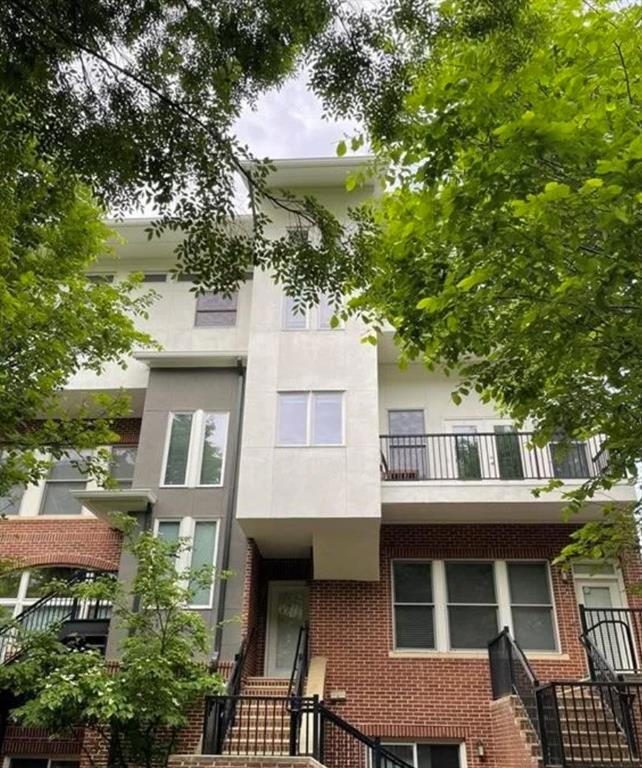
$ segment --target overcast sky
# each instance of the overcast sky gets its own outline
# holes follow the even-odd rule
[[[306,89],[306,78],[302,75],[285,83],[280,89],[269,92],[262,96],[253,110],[245,109],[237,125],[237,134],[240,140],[248,144],[252,153],[259,158],[311,157],[336,156],[336,145],[342,139],[357,132],[356,125],[346,122],[331,122],[323,119],[321,105],[317,97]]]

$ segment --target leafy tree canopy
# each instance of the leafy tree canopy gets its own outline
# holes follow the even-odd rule
[[[320,57],[316,79],[330,110],[363,116],[388,185],[381,201],[358,213],[359,229],[352,244],[365,270],[352,287],[357,293],[352,308],[393,322],[403,356],[459,373],[456,402],[473,390],[495,403],[520,426],[532,419],[543,442],[561,431],[571,438],[605,435],[604,474],[570,497],[575,504],[635,471],[635,463],[642,455],[642,253],[642,8],[637,4],[616,5],[600,0],[445,0],[419,28],[393,12],[414,4],[394,2],[382,35],[368,34],[369,54],[360,58],[355,54],[350,29],[336,37],[338,67]],[[623,536],[621,513],[606,509],[606,525],[585,529],[573,551],[601,555]],[[387,100],[388,63],[397,57],[404,63],[403,96]],[[348,97],[343,89],[348,71],[375,72],[374,93],[358,84]],[[417,28],[424,37],[423,51],[416,41]]]
[[[245,103],[251,103],[262,90],[282,83],[333,19],[339,0],[140,0],[80,2],[0,0],[0,87],[22,98],[32,131],[44,151],[68,165],[110,211],[120,213],[145,206],[157,217],[149,236],[180,228],[185,237],[176,250],[177,269],[194,275],[200,287],[231,292],[256,263],[274,268],[288,286],[300,281],[307,267],[328,284],[330,264],[341,263],[341,251],[334,246],[337,225],[332,216],[311,201],[294,201],[269,191],[263,181],[270,165],[256,161],[234,137],[233,124]],[[297,253],[296,245],[285,240],[273,245],[265,236],[266,216],[258,214],[259,202],[267,200],[318,226],[322,236],[313,253]],[[252,234],[232,225],[235,212],[235,183],[240,175],[250,187],[255,217]],[[318,264],[329,265],[325,274]]]
[[[53,623],[48,631],[35,632],[23,628],[15,639],[23,651],[16,661],[0,667],[3,688],[10,690],[24,702],[12,712],[12,717],[24,726],[45,727],[62,736],[78,728],[90,728],[96,733],[101,749],[86,755],[92,764],[108,751],[111,766],[163,766],[176,747],[182,729],[188,724],[190,709],[201,702],[203,695],[221,692],[223,685],[222,677],[208,669],[211,635],[200,614],[186,609],[199,589],[211,586],[214,574],[211,566],[177,573],[175,562],[187,543],[165,541],[148,532],[135,534],[131,520],[120,522],[125,528],[125,548],[137,561],[137,572],[129,591],[116,579],[105,577],[92,583],[79,583],[70,590],[70,596],[89,601],[97,599],[112,601],[112,620],[125,636],[118,664],[108,664],[99,652],[61,643],[56,636],[57,626]]]
[[[122,412],[127,405],[119,398],[98,398],[66,407],[59,398],[61,386],[82,368],[100,372],[108,362],[119,362],[132,346],[149,344],[149,338],[135,329],[136,318],[144,314],[152,297],[134,289],[136,278],[117,284],[91,283],[84,274],[98,256],[104,253],[109,230],[102,222],[103,212],[85,185],[43,153],[19,101],[0,89],[0,298],[0,497],[10,495],[13,489],[38,480],[49,466],[42,451],[59,458],[71,445],[80,450],[118,440],[110,427],[110,417]],[[106,473],[101,455],[84,462],[84,469],[104,478]]]

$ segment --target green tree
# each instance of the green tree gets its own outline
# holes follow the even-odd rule
[[[123,413],[127,406],[123,398],[97,398],[65,406],[59,392],[69,378],[82,369],[100,372],[108,362],[121,362],[134,345],[150,344],[149,337],[135,329],[136,318],[144,316],[152,296],[131,290],[136,286],[135,278],[116,284],[93,284],[84,273],[105,250],[110,230],[102,223],[103,211],[84,184],[45,154],[32,132],[20,102],[0,89],[0,311],[0,497],[8,497],[15,489],[36,481],[48,470],[49,462],[43,458],[42,451],[59,458],[72,446],[80,451],[118,440],[110,426],[112,416]],[[103,478],[106,474],[100,454],[83,461],[75,454],[81,468]],[[0,498],[0,513],[5,506]]]
[[[99,652],[61,643],[56,636],[56,624],[44,632],[22,631],[17,640],[23,652],[16,661],[0,668],[0,680],[4,689],[10,690],[25,702],[11,713],[14,720],[25,726],[44,727],[61,736],[77,728],[89,728],[97,735],[100,747],[95,754],[88,753],[86,758],[100,762],[102,754],[109,753],[109,765],[124,768],[134,765],[148,768],[166,765],[169,755],[175,750],[182,729],[188,724],[190,708],[199,705],[204,695],[221,692],[223,685],[222,677],[208,669],[208,654],[211,650],[211,635],[200,614],[186,609],[198,590],[210,587],[214,574],[211,566],[177,573],[176,562],[187,546],[185,541],[168,542],[148,532],[136,533],[131,521],[121,521],[125,528],[125,549],[137,560],[137,572],[129,589],[114,579],[105,577],[93,583],[77,585],[70,590],[69,595],[88,600],[99,599],[112,601],[112,623],[125,635],[118,664],[108,664]]]
[[[642,87],[641,6],[574,0],[448,0],[438,5],[425,29],[421,56],[410,25],[392,13],[382,35],[369,37],[370,51],[363,62],[350,56],[350,32],[334,41],[347,58],[347,70],[332,70],[332,62],[320,60],[317,81],[331,110],[363,116],[388,186],[381,200],[357,214],[359,226],[352,245],[364,272],[353,284],[353,310],[394,323],[402,356],[461,376],[453,396],[457,402],[474,390],[520,425],[533,420],[540,444],[563,432],[566,440],[605,434],[600,475],[567,497],[575,510],[590,496],[635,472],[635,462],[642,457],[642,252]],[[633,545],[635,519],[608,505],[602,523],[585,528],[569,552],[602,556]],[[404,90],[397,112],[383,120],[378,100],[390,78],[385,64],[398,56],[406,63]],[[374,95],[358,88],[349,99],[337,92],[351,68],[375,66],[381,82]],[[393,7],[413,6],[400,0]]]
[[[201,288],[232,292],[256,264],[274,268],[288,285],[301,282],[301,274],[329,276],[320,266],[341,263],[341,250],[333,247],[334,217],[310,200],[296,200],[269,190],[263,182],[270,167],[266,161],[256,161],[234,136],[233,127],[244,105],[251,104],[261,91],[280,84],[292,73],[319,35],[332,22],[339,0],[165,0],[96,0],[84,3],[67,3],[56,0],[0,0],[0,86],[23,99],[32,131],[46,152],[65,162],[109,210],[117,214],[144,207],[158,217],[149,233],[152,237],[177,228],[185,235],[176,249],[176,269],[193,275]],[[258,204],[266,199],[317,225],[323,237],[320,247],[299,249],[285,238],[274,244],[265,235],[266,216],[258,213]],[[236,182],[241,177],[249,186],[255,226],[249,235],[235,224]]]

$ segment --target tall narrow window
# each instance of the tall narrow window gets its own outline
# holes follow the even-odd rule
[[[340,445],[343,441],[343,419],[342,408],[343,394],[338,392],[314,392],[312,396],[313,430],[311,443],[315,445]]]
[[[524,649],[533,650],[552,651],[556,649],[552,602],[547,564],[543,563],[509,562],[507,565],[510,590],[511,610],[514,635],[516,640]]]
[[[219,486],[223,484],[229,417],[228,413],[205,412],[200,410],[192,413],[171,413],[163,482],[164,486]]]
[[[473,425],[461,425],[452,427],[455,434],[455,445],[458,474],[459,478],[465,480],[480,479],[482,475],[481,470],[479,438],[477,436],[477,428]]]
[[[317,310],[318,314],[318,328],[325,330],[332,329],[331,320],[336,313],[337,309],[330,296],[326,294],[320,294]]]
[[[199,485],[221,485],[223,478],[223,471],[225,451],[227,437],[228,415],[220,413],[205,413],[204,418],[204,424],[202,442],[202,452]]]
[[[207,292],[198,296],[196,308],[195,325],[198,327],[230,327],[236,325],[237,303],[237,295],[228,296]]]
[[[216,542],[216,522],[210,521],[196,521],[194,527],[191,555],[191,568],[194,572],[203,567],[210,567],[214,565]],[[213,584],[211,579],[208,587],[193,581],[189,585],[194,591],[191,604],[195,607],[211,607]]]
[[[407,561],[393,561],[393,579],[395,630],[395,646],[399,649],[431,649],[435,647],[433,591],[432,586],[432,566],[430,562]]]
[[[5,515],[7,516],[19,514],[21,503],[25,490],[24,486],[18,485],[12,488],[6,496],[0,496],[0,515]]]
[[[81,490],[86,487],[86,477],[75,464],[83,459],[83,454],[79,453],[71,456],[64,456],[51,467],[45,486],[40,509],[40,515],[70,515],[81,514],[82,506],[80,502],[70,495],[70,491]]]
[[[190,447],[193,413],[173,413],[171,417],[171,424],[164,476],[164,485],[185,485]]]
[[[111,450],[111,455],[110,471],[119,488],[125,489],[132,487],[137,451],[137,446],[113,446]]]
[[[301,306],[295,297],[285,295],[283,305],[283,327],[287,330],[306,330],[308,323],[308,313],[306,308]]]
[[[428,478],[427,441],[423,409],[416,409],[404,410],[397,409],[388,411],[389,431],[390,435],[387,445],[387,468],[389,477],[411,480]]]
[[[476,562],[446,562],[446,571],[448,612],[450,635],[450,646],[454,649],[486,649],[488,643],[498,632],[498,609],[496,595],[493,564]]]

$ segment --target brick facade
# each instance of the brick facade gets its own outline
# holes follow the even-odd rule
[[[50,565],[77,567],[102,570],[116,570],[119,562],[122,538],[122,534],[105,523],[92,517],[79,517],[73,520],[48,517],[12,517],[0,522],[0,557],[13,561],[20,567],[30,567]]]
[[[255,758],[240,756],[217,756],[174,755],[170,760],[169,768],[324,768],[313,758],[305,757],[300,758],[292,757],[263,757]]]
[[[331,705],[338,714],[369,735],[396,740],[417,740],[466,741],[468,768],[504,767],[502,740],[497,742],[490,713],[491,693],[488,661],[483,653],[467,659],[449,652],[426,657],[394,657],[392,629],[391,562],[396,557],[435,559],[554,559],[576,527],[569,525],[397,525],[383,526],[381,540],[380,581],[368,582],[310,581],[310,626],[312,655],[327,657],[326,696],[333,690],[346,691],[346,700]],[[585,655],[578,639],[581,631],[573,578],[553,566],[551,570],[561,653],[531,661],[540,681],[583,678],[586,674]],[[629,582],[640,574],[639,562],[633,560],[623,566],[625,577]],[[475,745],[482,743],[486,755],[480,760]]]

